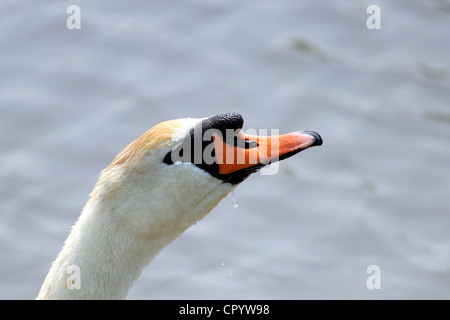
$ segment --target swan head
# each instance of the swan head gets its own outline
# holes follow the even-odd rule
[[[236,113],[228,113],[200,119],[185,118],[159,123],[132,142],[116,155],[109,166],[102,171],[85,207],[46,278],[37,299],[77,299],[124,298],[141,271],[159,251],[212,210],[233,188],[252,174],[270,163],[284,159],[310,147],[323,144],[321,137],[315,132],[296,132],[275,136],[250,135],[243,132],[243,117]],[[71,266],[78,266],[81,271],[81,290],[69,290],[67,267]]]
[[[111,214],[136,233],[153,237],[160,234],[170,234],[177,235],[200,219],[216,206],[235,186],[243,181],[250,175],[270,163],[287,158],[310,147],[323,144],[321,137],[315,132],[295,132],[278,136],[268,136],[248,135],[241,132],[244,122],[242,116],[236,113],[227,113],[200,119],[186,118],[167,121],[158,124],[140,136],[117,155],[109,166],[102,172],[88,204],[99,203],[107,205]]]

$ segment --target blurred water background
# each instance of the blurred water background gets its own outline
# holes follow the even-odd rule
[[[234,209],[231,195],[222,201],[217,208],[165,249],[149,265],[130,292],[129,299],[450,299],[450,4],[449,0],[343,1],[194,0],[184,1],[54,1],[2,0],[0,8],[0,299],[33,299],[102,170],[122,148],[153,125],[165,120],[183,117],[202,117],[230,111],[242,113],[246,128],[277,128],[282,133],[300,130],[317,130],[325,140],[322,147],[310,149],[281,163],[279,173],[272,176],[253,175],[234,191],[240,206]],[[81,30],[68,30],[66,8],[73,3],[81,8]],[[381,30],[367,29],[367,6],[374,4],[381,8]],[[369,290],[366,284],[369,264],[381,267],[381,289]]]

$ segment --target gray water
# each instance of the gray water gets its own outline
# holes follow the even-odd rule
[[[135,299],[450,299],[450,57],[450,2],[446,0],[346,1],[206,1],[38,1],[2,0],[0,8],[0,299],[33,299],[101,172],[121,149],[147,129],[164,120],[185,117],[201,117],[233,111],[243,114],[246,128],[277,128],[282,133],[300,130],[317,130],[325,143],[282,162],[276,176],[253,175],[234,191],[240,206],[234,208],[231,194],[213,211],[166,248],[147,267],[128,296]],[[81,30],[66,29],[67,7],[73,3],[81,8]],[[368,30],[366,7],[376,3],[381,9],[381,30]],[[379,265],[380,289],[367,289],[369,265]]]

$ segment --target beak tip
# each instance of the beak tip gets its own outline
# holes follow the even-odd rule
[[[310,147],[315,146],[321,146],[323,144],[323,140],[320,135],[316,132],[312,131],[305,131],[301,132],[304,134],[310,135],[314,140]]]

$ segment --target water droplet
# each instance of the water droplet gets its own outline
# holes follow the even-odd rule
[[[230,272],[230,276],[232,277],[234,275],[233,272]]]
[[[237,208],[239,204],[239,203],[235,196],[234,191],[233,189],[232,193],[233,205],[234,208]]]
[[[221,265],[224,266],[225,264],[225,263],[222,259]]]

